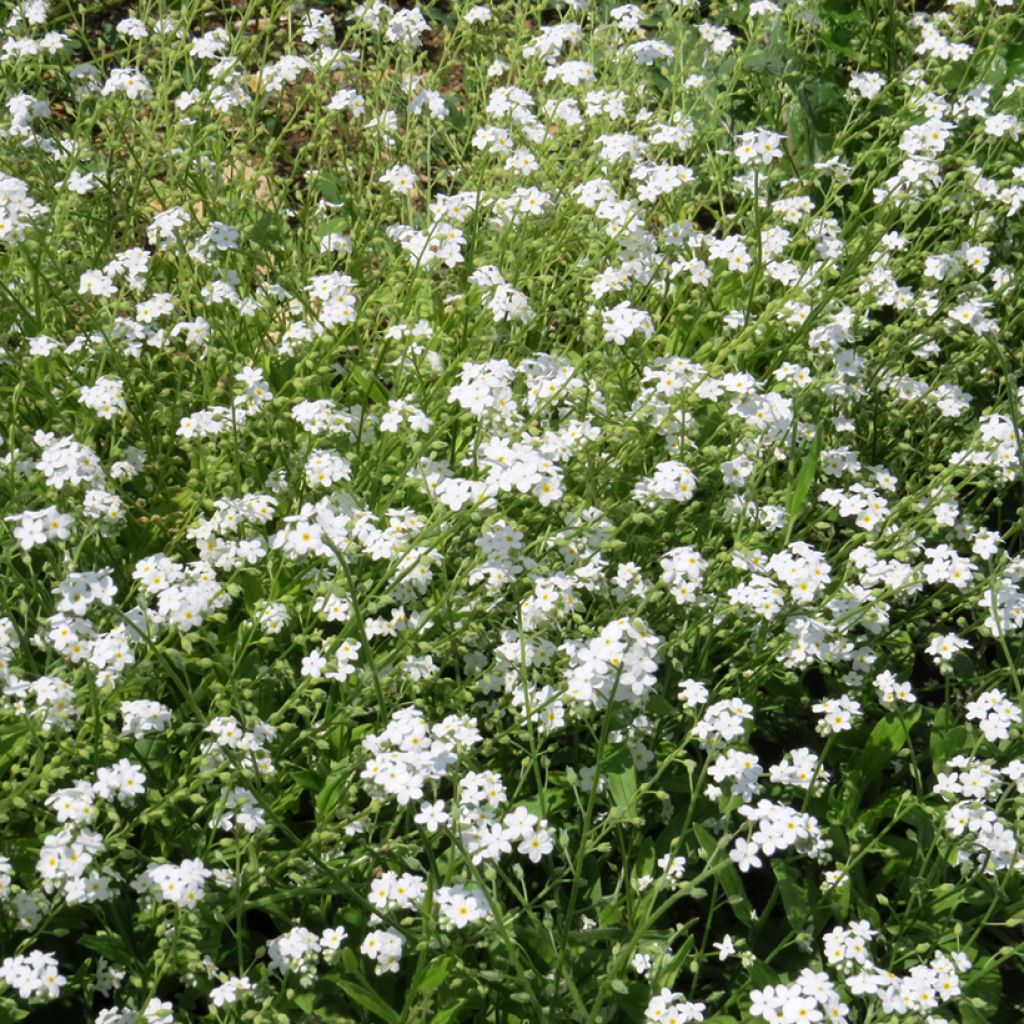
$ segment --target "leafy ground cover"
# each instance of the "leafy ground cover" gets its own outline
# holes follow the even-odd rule
[[[391,6],[188,0],[118,4],[20,0],[3,13],[0,71],[0,390],[3,400],[0,545],[0,1021],[490,1024],[607,1022],[1017,1024],[1024,1012],[1022,796],[1024,792],[1021,388],[1024,27],[1013,0],[919,4],[833,0]]]

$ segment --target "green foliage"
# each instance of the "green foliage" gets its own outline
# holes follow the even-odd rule
[[[1011,5],[871,2],[492,4],[489,22],[466,2],[387,7],[203,0],[5,5],[0,60],[0,505],[0,1021],[480,1024],[797,1020],[1017,1024],[1021,1018],[1022,634],[1021,256],[1024,177],[1019,150],[1024,28]]]

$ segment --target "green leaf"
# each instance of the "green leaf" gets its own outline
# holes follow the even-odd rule
[[[249,233],[251,238],[259,247],[264,248],[273,244],[281,244],[287,232],[287,225],[283,218],[270,211],[263,211],[258,218]]]
[[[975,968],[968,977],[965,988],[967,993],[972,1000],[981,1000],[994,1010],[1001,1004],[1003,993],[1003,985],[1002,976],[998,968],[998,962],[995,957],[989,956],[975,960]]]
[[[516,937],[517,943],[522,949],[527,950],[536,963],[544,964],[544,970],[554,964],[557,958],[556,952],[547,933],[541,928],[524,925],[516,928]]]
[[[823,0],[822,9],[827,16],[828,21],[855,21],[863,23],[866,19],[864,10],[859,0]]]
[[[784,56],[778,49],[768,49],[747,56],[742,60],[744,70],[755,74],[765,72],[774,75],[781,75],[786,69],[786,61]]]
[[[663,964],[659,971],[661,982],[671,987],[674,983],[677,975],[685,961],[689,958],[696,943],[695,937],[692,933],[687,935],[679,948],[667,962]]]
[[[762,987],[772,984],[776,984],[779,980],[779,976],[764,962],[759,960],[750,966],[749,979],[753,986]]]
[[[319,189],[322,196],[329,202],[335,204],[340,204],[344,201],[341,189],[341,180],[335,174],[325,174],[320,178],[319,185]]]
[[[414,986],[416,995],[426,994],[432,992],[444,981],[450,977],[455,963],[454,958],[450,956],[443,956],[430,964]]]
[[[609,787],[615,806],[627,811],[632,805],[637,791],[637,781],[635,771],[629,750],[625,747],[619,747],[606,763],[605,770]]]
[[[17,1005],[13,1000],[6,998],[0,998],[0,1019],[11,1024],[28,1018],[30,1011]]]
[[[0,734],[0,768],[6,769],[7,765],[17,760],[20,748],[30,732],[30,726],[26,721],[3,730]]]
[[[963,1024],[990,1024],[990,1017],[984,1013],[975,1008],[965,1000],[959,1000],[958,1007]]]
[[[646,69],[646,80],[648,85],[661,97],[672,88],[672,83],[663,70],[655,65],[649,65]]]
[[[466,1000],[459,1000],[458,1002],[444,1009],[438,1011],[430,1018],[431,1024],[448,1024],[457,1019],[460,1014],[462,1009],[466,1006]]]
[[[680,714],[679,707],[674,706],[667,700],[659,694],[655,693],[651,693],[647,701],[647,709],[659,718],[678,718]]]
[[[822,433],[820,429],[816,431],[809,450],[804,457],[792,485],[786,507],[787,511],[788,523],[786,537],[784,543],[788,543],[797,519],[803,509],[816,476],[822,444]]]
[[[848,809],[853,810],[861,803],[866,792],[879,775],[884,767],[908,741],[910,729],[920,715],[920,708],[916,707],[909,715],[902,718],[893,717],[881,719],[873,729],[863,749],[859,754],[852,777],[854,782],[850,795]]]
[[[789,137],[789,146],[797,163],[806,167],[832,152],[836,132],[841,126],[844,111],[843,90],[837,83],[825,78],[807,78],[802,75],[793,75],[788,83],[793,99],[786,106],[784,115]]]
[[[942,706],[933,718],[929,739],[929,752],[936,771],[943,771],[949,759],[964,751],[968,745],[968,729],[965,725],[954,724],[948,708]]]
[[[740,876],[734,865],[723,850],[719,855],[720,859],[714,869],[714,875],[722,889],[730,899],[730,904],[738,919],[745,925],[749,925],[753,920],[752,909]],[[718,843],[712,834],[700,825],[694,824],[693,831],[699,842],[705,857],[710,861],[711,857],[716,855]]]
[[[293,778],[300,783],[302,787],[313,793],[319,793],[324,785],[324,778],[312,770],[304,769],[293,772]]]
[[[379,1019],[391,1024],[399,1024],[400,1018],[399,1014],[378,995],[363,982],[350,978],[336,978],[331,981],[339,988],[355,1003],[374,1014]]]
[[[789,863],[773,857],[771,864],[780,889],[783,904],[790,924],[795,931],[802,932],[808,931],[811,925],[812,913],[804,886],[800,884],[800,875]]]
[[[350,229],[348,216],[338,214],[328,218],[320,224],[317,230],[317,237],[321,239],[332,233],[337,232],[345,233]]]
[[[627,1015],[630,1020],[639,1022],[644,1020],[644,1008],[650,999],[650,991],[648,986],[637,982],[615,979],[608,983],[616,994],[613,998],[617,1006]]]
[[[354,382],[368,401],[383,403],[388,400],[388,396],[377,380],[356,364],[347,364],[349,382]]]
[[[802,81],[797,90],[797,96],[812,129],[820,136],[830,136],[835,124],[836,119],[842,111],[842,90],[834,83],[826,79],[818,79]]]
[[[316,802],[316,814],[317,822],[321,825],[328,821],[344,790],[343,781],[339,774],[329,775],[325,781],[322,788],[318,794]]]
[[[118,936],[103,933],[78,936],[77,943],[101,955],[114,964],[124,965],[132,962],[132,957],[123,940]]]

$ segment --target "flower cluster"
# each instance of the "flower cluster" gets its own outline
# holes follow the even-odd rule
[[[44,1013],[97,1024],[191,1024],[202,1019],[613,1023],[1019,1020],[1013,939],[1024,863],[1024,577],[1019,363],[1024,202],[1019,17],[1009,0],[887,5],[884,14],[827,0],[547,4],[531,13],[512,3],[295,2],[83,5],[17,0],[0,12],[0,449],[0,1022]]]

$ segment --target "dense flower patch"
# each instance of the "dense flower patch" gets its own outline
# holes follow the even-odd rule
[[[1023,1013],[1024,796],[1021,386],[1024,28],[1013,0],[844,4],[837,0],[392,6],[144,0],[134,6],[17,0],[0,32],[0,388],[4,403],[0,496],[0,1020],[181,1024],[192,1021],[577,1022],[1016,1024]]]

